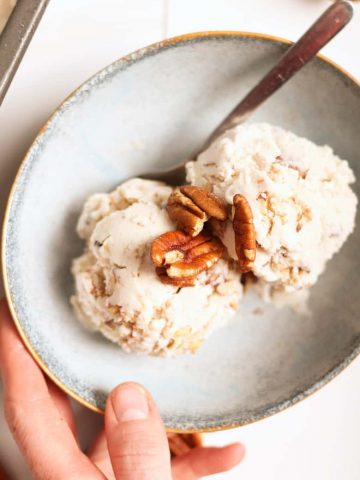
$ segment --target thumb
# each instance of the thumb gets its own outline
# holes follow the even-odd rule
[[[105,415],[105,429],[110,457],[116,479],[127,480],[154,480],[171,480],[170,454],[166,435],[161,418],[149,393],[140,385],[133,383],[124,383],[113,390],[107,400]]]

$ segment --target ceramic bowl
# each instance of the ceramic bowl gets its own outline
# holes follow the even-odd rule
[[[142,383],[153,393],[168,429],[177,431],[212,430],[242,425],[278,412],[310,394],[331,379],[356,356],[360,343],[360,297],[358,288],[360,277],[359,227],[330,263],[310,296],[310,316],[304,317],[286,309],[279,311],[265,305],[251,295],[247,296],[236,319],[213,335],[197,354],[174,359],[154,358],[127,354],[100,335],[89,333],[80,326],[68,301],[74,287],[70,272],[71,259],[82,252],[83,244],[76,237],[75,225],[85,199],[94,192],[109,191],[124,180],[145,171],[168,168],[186,158],[243,96],[289,47],[286,41],[261,35],[227,32],[215,32],[183,36],[150,46],[117,61],[92,77],[62,104],[37,136],[21,166],[9,199],[3,235],[3,272],[8,299],[19,331],[38,363],[61,388],[90,408],[102,412],[108,392],[119,382],[132,380]],[[250,121],[265,121],[281,126],[320,144],[329,143],[340,156],[348,160],[360,179],[360,87],[347,74],[325,59],[317,57],[255,114]]]

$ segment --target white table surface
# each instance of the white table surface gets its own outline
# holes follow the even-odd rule
[[[330,2],[326,0],[52,0],[28,50],[0,111],[0,217],[3,212],[5,199],[18,165],[33,137],[49,115],[65,96],[89,76],[113,60],[138,48],[166,37],[193,31],[222,29],[264,32],[295,40]],[[212,477],[217,479],[318,480],[356,480],[360,478],[360,360],[358,359],[331,383],[309,398],[288,410],[258,423],[233,430],[206,435],[206,442],[219,445],[236,440],[244,442],[247,448],[247,457],[238,468],[228,473]],[[356,15],[352,22],[323,52],[355,75],[360,78],[360,6],[355,5]],[[4,420],[0,414],[0,459],[5,463],[15,479],[24,480],[30,478],[5,425]],[[79,409],[78,418],[85,442],[102,421],[96,414]]]

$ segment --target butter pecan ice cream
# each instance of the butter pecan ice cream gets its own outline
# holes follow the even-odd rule
[[[104,336],[117,343],[126,351],[133,351],[156,355],[173,355],[196,351],[210,333],[234,315],[242,293],[239,275],[229,267],[228,262],[221,259],[211,268],[201,273],[197,278],[194,286],[184,287],[161,283],[150,258],[150,248],[154,239],[176,228],[167,213],[166,204],[172,189],[162,183],[146,180],[134,179],[126,182],[109,194],[95,194],[87,200],[78,223],[78,235],[86,241],[85,253],[73,261],[73,271],[77,290],[72,300],[78,319],[91,330],[100,331]]]
[[[277,291],[292,292],[312,286],[323,271],[326,263],[341,247],[354,228],[357,199],[349,185],[355,181],[354,175],[347,162],[336,156],[330,147],[317,145],[282,129],[268,124],[248,124],[238,126],[226,132],[219,138],[193,162],[187,163],[187,179],[190,184],[205,188],[224,199],[231,205],[235,194],[242,194],[247,200],[252,210],[257,248],[252,272],[269,287]],[[232,258],[236,258],[233,226],[230,220],[217,231]]]

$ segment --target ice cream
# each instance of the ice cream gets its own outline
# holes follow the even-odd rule
[[[71,299],[78,317],[89,329],[101,332],[104,336],[117,343],[125,350],[157,355],[172,355],[196,351],[210,333],[231,318],[235,313],[242,291],[238,274],[229,267],[228,262],[221,259],[215,266],[199,275],[195,286],[182,288],[161,283],[155,272],[149,253],[151,242],[160,235],[175,228],[168,215],[165,206],[172,189],[160,182],[136,179],[125,182],[110,194],[96,194],[89,198],[85,205],[78,223],[78,235],[86,241],[85,254],[74,260],[73,269],[77,292]]]
[[[303,310],[308,291],[324,270],[326,263],[341,247],[354,228],[357,198],[349,186],[356,180],[348,163],[335,155],[329,146],[320,147],[310,141],[268,124],[252,124],[238,126],[226,132],[194,161],[186,164],[189,185],[173,189],[163,183],[139,179],[129,180],[109,194],[95,194],[86,202],[78,224],[78,235],[86,241],[85,253],[72,263],[77,291],[72,300],[77,316],[88,328],[100,332],[125,350],[155,355],[175,355],[196,351],[209,335],[233,316],[242,296],[239,271],[246,272],[251,269],[256,282],[256,288],[265,299],[277,305],[291,305]]]
[[[293,292],[312,286],[323,271],[326,263],[341,247],[354,228],[357,199],[349,185],[355,181],[354,175],[347,162],[338,158],[329,146],[319,146],[282,129],[268,124],[244,124],[227,131],[206,150],[199,155],[196,161],[187,163],[187,179],[190,184],[206,188],[224,199],[231,205],[235,194],[240,193],[248,200],[253,213],[257,247],[253,271],[257,278],[275,291]],[[232,257],[236,259],[233,225],[230,220],[218,234]]]

